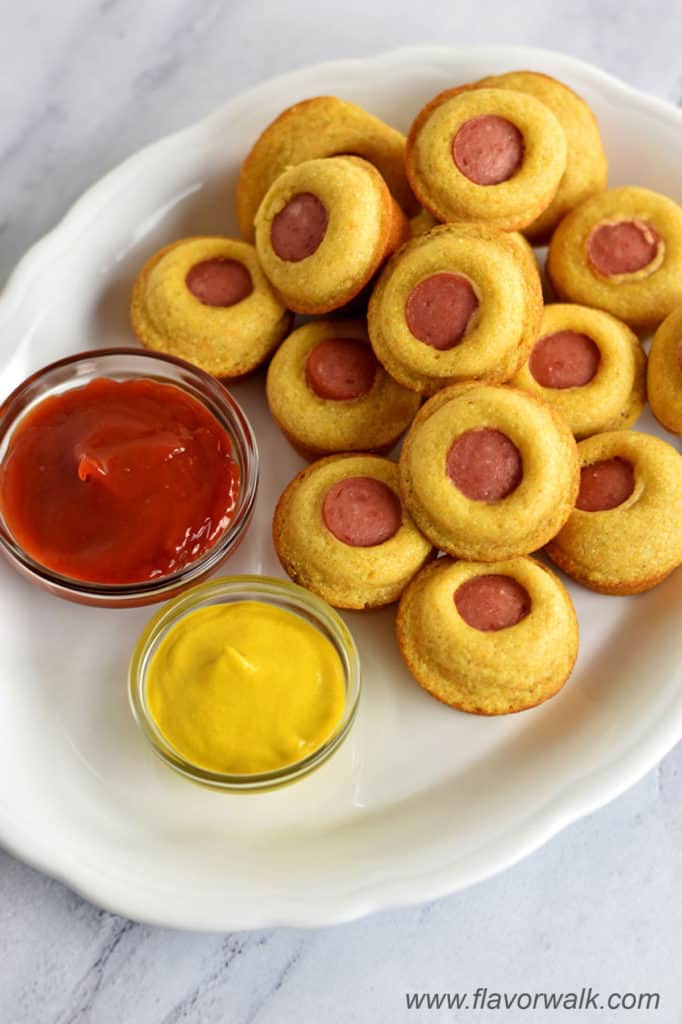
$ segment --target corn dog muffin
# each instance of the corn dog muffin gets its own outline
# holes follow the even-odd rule
[[[562,583],[550,570],[532,558],[520,557],[489,564],[441,558],[423,568],[405,589],[400,602],[397,619],[398,644],[405,663],[420,686],[443,703],[471,714],[496,715],[521,711],[544,702],[558,692],[571,674],[578,653],[578,623],[570,597]]]
[[[576,443],[565,420],[548,405],[522,391],[468,382],[441,390],[421,407],[404,441],[400,459],[400,487],[404,505],[421,531],[438,548],[458,558],[491,563],[537,550],[555,536],[571,514],[578,490],[579,476]]]
[[[532,350],[529,359],[511,380],[512,385],[536,395],[554,407],[566,420],[577,439],[596,433],[629,427],[637,420],[646,402],[646,356],[638,338],[625,324],[605,312],[574,304],[553,304],[545,307],[539,338]]]
[[[219,237],[193,237],[175,241],[155,253],[142,268],[133,287],[130,309],[132,328],[144,347],[185,359],[219,378],[234,379],[247,374],[264,362],[290,329],[293,317],[275,293],[261,269],[253,246],[237,240]]]
[[[306,458],[315,458],[328,453],[358,451],[388,452],[410,424],[420,404],[420,395],[402,387],[387,374],[377,361],[369,343],[365,321],[355,320],[321,320],[306,324],[293,332],[280,347],[268,369],[266,391],[271,414],[291,444]]]
[[[273,523],[274,546],[283,567],[291,579],[319,595],[336,607],[362,609],[388,604],[397,600],[408,581],[433,554],[431,545],[419,532],[400,500],[397,464],[376,455],[332,455],[312,464],[297,475],[282,494],[275,511]]]
[[[236,190],[236,210],[242,236],[251,242],[254,237],[254,222],[257,210],[264,196],[276,179],[289,168],[309,160],[351,153],[363,158],[377,168],[396,200],[407,213],[417,213],[417,205],[405,176],[405,136],[355,104],[332,96],[320,96],[301,101],[283,111],[260,135],[242,166]]]
[[[427,104],[417,116],[408,135],[406,165],[408,179],[418,200],[438,221],[478,221],[506,230],[522,230],[534,222],[549,206],[557,192],[566,168],[567,154],[566,137],[559,122],[548,106],[528,93],[509,89],[463,87],[442,92]]]
[[[663,580],[682,562],[682,522],[678,513],[682,502],[682,458],[672,446],[654,436],[630,431],[614,431],[593,436],[578,444],[581,468],[581,482],[575,509],[562,529],[547,547],[547,553],[559,568],[590,589],[609,594],[635,594],[650,589]]]
[[[377,357],[391,376],[406,387],[429,395],[451,383],[474,378],[498,382],[508,380],[525,361],[539,331],[542,314],[542,292],[538,270],[532,251],[522,237],[480,224],[443,224],[405,244],[384,268],[372,293],[368,314],[370,340]]]
[[[524,230],[526,235],[534,244],[545,244],[561,219],[572,209],[591,196],[606,189],[608,166],[597,120],[586,102],[565,84],[547,75],[530,71],[514,71],[508,73],[485,77],[476,83],[476,87],[506,89],[530,94],[545,104],[557,118],[565,134],[567,146],[566,168],[556,193],[546,210]]]
[[[682,435],[682,305],[668,316],[658,329],[653,339],[648,364],[648,390],[651,409],[657,419],[665,429],[674,434]]]
[[[342,306],[358,295],[381,264],[408,235],[407,220],[375,167],[354,155],[307,161],[287,170],[275,181],[261,202],[256,217],[256,248],[264,272],[289,309],[305,314],[326,313]]]
[[[550,243],[547,267],[554,289],[560,298],[602,309],[614,315],[635,329],[645,331],[656,327],[674,308],[682,303],[682,207],[666,196],[640,187],[622,187],[598,194],[587,200],[566,216],[555,232]]]

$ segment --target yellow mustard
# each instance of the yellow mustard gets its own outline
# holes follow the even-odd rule
[[[344,673],[340,656],[329,639],[301,617],[264,602],[244,601],[201,608],[189,613],[171,628],[154,653],[147,675],[146,691],[149,710],[164,739],[189,763],[216,773],[246,774],[274,770],[301,760],[324,744],[343,715],[345,694]]]

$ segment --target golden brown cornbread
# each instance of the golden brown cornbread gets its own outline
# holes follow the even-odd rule
[[[273,537],[275,549],[283,567],[291,579],[322,597],[336,607],[362,609],[388,604],[398,599],[406,584],[432,554],[432,546],[419,532],[403,506],[402,524],[395,535],[383,543],[370,547],[355,547],[338,540],[327,528],[322,517],[322,504],[329,489],[338,481],[357,476],[371,477],[383,482],[399,495],[397,465],[387,459],[365,454],[329,456],[314,463],[300,472],[284,491],[278,502],[273,519]]]
[[[682,305],[671,313],[659,327],[653,339],[648,362],[648,394],[652,411],[663,427],[670,432],[678,435],[682,435],[682,369],[680,361],[680,352],[682,344]]]
[[[268,368],[266,392],[271,414],[287,438],[304,457],[311,459],[333,452],[385,452],[390,450],[410,424],[420,404],[420,396],[398,385],[377,363],[374,381],[368,393],[359,397],[343,401],[322,398],[311,389],[306,378],[306,364],[311,351],[324,339],[348,338],[360,341],[371,351],[365,322],[357,320],[333,320],[327,319],[306,324],[294,331],[279,348],[277,355]]]
[[[578,622],[569,594],[558,578],[546,567],[532,558],[519,557],[485,565],[479,563],[441,558],[423,568],[406,588],[400,602],[397,619],[397,634],[400,651],[408,668],[420,686],[443,703],[466,712],[483,715],[495,715],[521,711],[541,703],[558,692],[571,674],[578,653]],[[531,600],[530,613],[516,624],[507,628],[485,632],[468,625],[459,614],[454,598],[456,590],[469,579],[490,574],[509,576],[525,588]]]
[[[566,167],[566,138],[557,118],[547,106],[530,94],[503,89],[460,87],[443,92],[430,101],[417,116],[408,134],[406,164],[410,185],[421,204],[439,221],[479,221],[506,230],[521,230],[529,226],[549,205],[557,191]],[[516,127],[523,137],[524,150],[521,164],[509,179],[493,185],[478,185],[460,171],[452,157],[452,142],[459,129],[468,122],[483,116],[502,117]]]
[[[638,331],[653,329],[678,305],[682,304],[682,209],[668,197],[644,188],[628,186],[607,191],[591,197],[566,216],[555,231],[550,244],[547,267],[549,276],[559,298],[606,310]],[[622,221],[645,222],[656,231],[661,240],[656,257],[650,264],[635,272],[606,277],[592,267],[587,254],[588,240],[593,229],[601,225],[615,224]]]
[[[287,306],[297,312],[307,314],[322,314],[343,306],[359,293],[381,264],[407,235],[407,221],[375,167],[358,157],[345,156],[307,161],[285,171],[273,184],[261,202],[256,218],[256,248],[264,272]],[[311,255],[296,262],[281,259],[274,251],[271,240],[272,221],[295,195],[310,193],[319,199],[328,213],[328,226],[320,245]]]
[[[605,312],[574,304],[555,303],[545,307],[538,340],[559,332],[570,331],[585,335],[595,343],[600,353],[601,360],[595,376],[585,385],[560,389],[544,387],[533,377],[528,360],[510,381],[512,385],[537,396],[555,408],[565,419],[576,437],[582,438],[595,433],[631,427],[641,413],[646,401],[646,356],[638,338],[625,324]]]
[[[435,546],[455,557],[487,562],[516,557],[540,548],[557,533],[570,515],[578,492],[579,476],[576,443],[566,422],[553,408],[528,393],[504,386],[468,383],[446,387],[428,400],[418,413],[404,441],[400,458],[400,489],[405,506],[419,528]],[[488,428],[500,431],[512,441],[521,455],[523,476],[515,490],[502,499],[490,503],[466,497],[447,475],[446,460],[452,443],[466,431]]]
[[[187,360],[218,377],[231,379],[245,375],[265,361],[290,328],[293,317],[275,293],[262,271],[253,246],[241,241],[220,237],[191,237],[173,242],[155,253],[142,268],[135,282],[131,298],[130,313],[133,330],[145,347]],[[187,273],[197,264],[214,258],[232,260],[242,264],[250,274],[253,290],[250,295],[233,305],[225,307],[204,305],[189,290],[186,284]]]
[[[567,213],[586,199],[606,188],[608,167],[597,120],[586,102],[565,84],[547,75],[531,71],[512,71],[504,74],[484,77],[475,86],[507,89],[528,93],[545,104],[557,118],[565,134],[567,146],[566,168],[555,196],[545,211],[525,229],[525,234],[535,244],[545,244],[559,222]]]
[[[236,198],[237,217],[243,237],[251,241],[254,236],[254,220],[261,201],[277,177],[290,167],[312,159],[348,154],[360,156],[377,167],[396,200],[407,213],[416,212],[417,205],[407,181],[404,168],[405,136],[355,104],[332,96],[321,96],[301,101],[283,111],[260,135],[244,162],[237,185]]]
[[[615,431],[592,436],[578,445],[581,467],[616,458],[630,462],[634,468],[635,485],[632,494],[620,506],[602,511],[589,512],[576,508],[561,531],[547,547],[547,553],[559,568],[590,589],[609,594],[634,594],[650,589],[671,573],[682,561],[682,522],[679,513],[682,502],[682,458],[672,446],[651,435],[630,431]]]
[[[521,236],[478,224],[457,223],[439,226],[405,244],[392,258],[383,270],[371,296],[368,313],[369,335],[376,355],[389,374],[406,387],[429,395],[446,385],[473,378],[501,382],[510,378],[525,360],[537,336],[542,316],[542,290],[537,266],[531,249]],[[424,279],[440,271],[460,275],[470,280],[479,301],[479,307],[472,317],[463,339],[452,348],[442,351],[425,344],[413,335],[406,321],[405,306],[412,289]]]

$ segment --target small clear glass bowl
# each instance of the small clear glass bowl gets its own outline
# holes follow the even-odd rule
[[[177,572],[146,581],[124,584],[108,584],[79,580],[54,572],[28,555],[15,540],[0,511],[0,550],[17,570],[33,582],[59,596],[79,603],[112,607],[132,607],[166,600],[212,573],[238,546],[251,520],[258,485],[258,453],[254,433],[241,407],[217,379],[180,359],[139,349],[115,348],[79,353],[48,365],[25,380],[0,406],[0,464],[4,458],[14,431],[25,414],[44,399],[84,385],[96,378],[109,378],[117,381],[143,378],[174,385],[201,402],[227,432],[233,441],[233,455],[239,466],[241,479],[237,505],[228,527],[211,548]]]
[[[194,587],[169,603],[151,620],[140,637],[131,660],[129,672],[129,694],[132,711],[138,725],[154,751],[165,763],[190,780],[213,788],[235,792],[251,792],[267,790],[289,784],[317,768],[333,754],[347,736],[356,717],[361,685],[359,656],[352,635],[339,614],[320,598],[295,584],[271,577],[251,575],[238,575],[216,579]],[[148,706],[146,694],[147,675],[153,656],[171,628],[188,613],[204,607],[243,601],[264,602],[299,616],[320,631],[334,646],[341,660],[345,683],[345,701],[343,714],[333,733],[320,747],[303,759],[275,770],[248,774],[232,774],[212,772],[189,762],[172,747],[158,729]]]

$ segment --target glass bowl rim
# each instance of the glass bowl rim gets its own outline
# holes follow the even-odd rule
[[[130,660],[128,679],[129,704],[136,723],[157,756],[165,763],[187,778],[215,789],[236,792],[254,792],[276,788],[306,775],[329,758],[347,736],[356,718],[361,690],[360,659],[353,635],[339,613],[320,597],[293,582],[268,575],[237,574],[217,578],[194,586],[166,603],[147,623],[139,637]],[[284,609],[295,614],[297,607],[307,611],[316,629],[325,626],[341,656],[345,683],[345,701],[343,714],[335,729],[323,744],[303,759],[276,769],[246,774],[214,772],[197,766],[177,753],[165,739],[153,721],[144,699],[146,673],[150,660],[150,653],[162,634],[190,612],[205,606],[208,598],[229,596],[237,600],[261,600],[268,595],[279,598]]]
[[[55,372],[88,360],[121,357],[146,360],[158,364],[161,370],[166,366],[174,367],[195,378],[200,391],[206,390],[219,408],[228,424],[226,428],[238,451],[238,456],[244,467],[237,508],[227,528],[214,544],[197,559],[173,573],[152,579],[130,583],[110,584],[78,579],[53,570],[31,557],[16,540],[0,516],[0,546],[8,557],[33,579],[60,591],[79,597],[126,602],[140,598],[152,598],[157,595],[159,600],[211,572],[226,556],[235,545],[250,520],[257,492],[259,476],[259,452],[254,431],[240,404],[218,378],[183,359],[160,352],[129,346],[116,346],[100,349],[86,349],[46,364],[22,380],[0,404],[0,445],[9,437],[25,413],[25,407],[16,415],[9,414],[12,406],[25,393]],[[200,402],[215,417],[203,394],[197,395],[183,382],[168,376],[167,383],[184,391]],[[33,403],[33,407],[51,395],[49,389]],[[150,375],[141,368],[140,379]],[[104,368],[99,376],[108,376]]]

